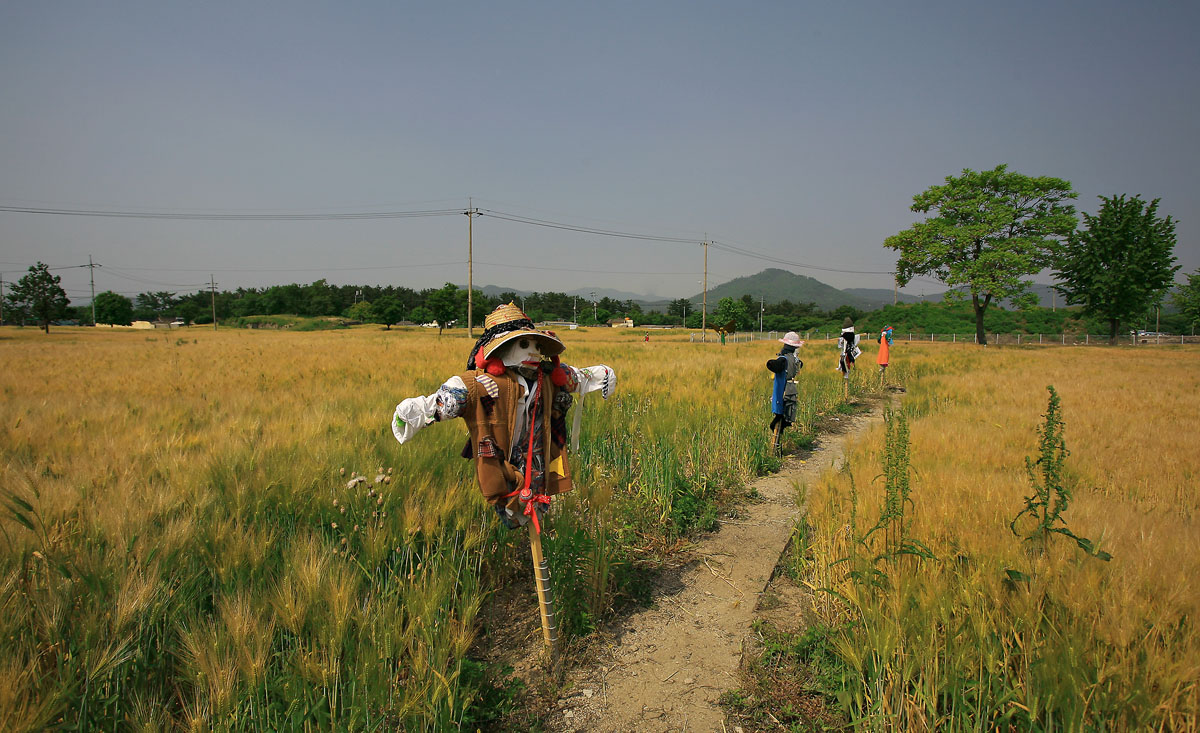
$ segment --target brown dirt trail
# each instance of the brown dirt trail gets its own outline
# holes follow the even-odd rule
[[[868,413],[827,418],[815,449],[809,454],[789,457],[780,472],[756,480],[752,485],[761,499],[738,510],[736,519],[722,519],[720,530],[705,537],[694,546],[675,583],[661,589],[653,606],[621,620],[603,634],[594,664],[568,670],[553,712],[542,720],[549,730],[609,732],[726,731],[725,716],[717,701],[723,692],[738,686],[738,668],[760,596],[766,588],[803,508],[797,505],[798,487],[814,481],[826,470],[840,465],[846,448],[882,417],[882,404]]]

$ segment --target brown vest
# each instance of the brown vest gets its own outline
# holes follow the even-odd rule
[[[461,415],[468,426],[471,454],[475,458],[477,479],[484,499],[495,506],[505,503],[504,496],[523,486],[524,478],[506,458],[510,455],[518,414],[518,400],[522,390],[518,377],[510,370],[499,376],[487,374],[499,390],[494,400],[476,379],[485,373],[482,369],[460,375],[468,389],[467,400]],[[539,372],[541,392],[542,445],[534,448],[543,452],[545,469],[544,490],[548,496],[569,491],[572,487],[571,475],[568,465],[566,447],[552,440],[550,424],[555,395],[559,390],[544,373]],[[519,510],[515,495],[506,503],[515,510]]]

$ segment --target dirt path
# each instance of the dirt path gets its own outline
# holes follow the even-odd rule
[[[830,419],[812,454],[788,458],[781,472],[758,479],[752,484],[762,499],[742,508],[737,519],[722,519],[720,530],[704,538],[693,548],[691,561],[682,569],[679,581],[656,598],[655,606],[630,616],[609,630],[595,664],[569,671],[553,714],[543,721],[549,730],[611,732],[724,731],[724,714],[717,702],[722,692],[738,686],[738,667],[760,594],[764,591],[802,510],[796,503],[798,487],[816,480],[828,467],[840,465],[846,447],[883,416],[881,405],[867,413]]]

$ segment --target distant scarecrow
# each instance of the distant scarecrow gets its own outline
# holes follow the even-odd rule
[[[773,436],[772,441],[772,449],[778,451],[781,447],[781,437],[784,430],[794,423],[797,409],[798,395],[796,376],[803,363],[796,354],[796,350],[804,344],[796,332],[789,332],[779,340],[783,344],[778,355],[766,363],[766,368],[774,374],[772,397],[772,411],[774,416],[770,425]]]
[[[853,321],[848,317],[844,319],[842,330],[838,340],[840,356],[838,369],[843,375],[844,379],[848,379],[849,370],[853,368],[856,360],[861,353],[859,346],[860,335],[855,333]]]
[[[879,349],[876,361],[879,367],[879,372],[881,384],[884,378],[884,374],[889,363],[890,353],[890,347],[893,342],[893,329],[890,325],[881,330],[878,340]]]
[[[571,490],[572,482],[568,460],[566,414],[572,402],[572,394],[584,395],[599,390],[605,399],[615,390],[616,374],[611,368],[601,365],[580,369],[560,363],[559,356],[566,348],[553,332],[541,331],[513,302],[499,307],[485,318],[485,329],[468,357],[467,372],[448,378],[434,394],[404,399],[396,408],[391,428],[401,444],[432,423],[462,417],[470,435],[461,455],[474,459],[479,489],[507,528],[529,525],[545,642],[552,648],[557,638],[549,582],[549,570],[542,556],[540,538],[541,522],[553,496]]]

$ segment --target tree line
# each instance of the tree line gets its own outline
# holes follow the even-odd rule
[[[1000,166],[988,171],[965,170],[914,196],[911,210],[927,217],[884,241],[883,247],[897,251],[896,282],[901,287],[920,275],[948,285],[947,299],[970,302],[978,343],[987,344],[986,313],[1002,299],[1028,310],[1036,301],[1029,277],[1050,270],[1056,282],[1055,289],[1087,318],[1103,322],[1114,344],[1121,329],[1161,306],[1175,279],[1176,221],[1158,214],[1160,200],[1123,195],[1102,196],[1097,214],[1083,213],[1082,229],[1072,202],[1077,196],[1068,180],[1047,176],[1030,177]],[[312,283],[185,294],[147,291],[134,299],[109,291],[95,296],[95,321],[122,325],[138,319],[178,318],[193,324],[263,315],[331,316],[389,325],[405,321],[438,324],[439,328],[467,323],[467,292],[449,282],[439,289],[416,290],[393,286],[334,286],[322,279]],[[672,300],[663,311],[605,297],[593,302],[561,293],[501,294],[495,298],[473,291],[473,314],[480,318],[502,302],[517,302],[534,321],[573,321],[584,325],[603,324],[615,317],[633,318],[636,325],[677,325],[744,330],[809,330],[848,317],[856,321],[863,313],[848,306],[825,312],[810,303],[781,302],[757,307],[751,296],[721,299],[706,319],[689,299]],[[33,321],[44,327],[70,313],[67,297],[45,264],[38,263],[4,297],[6,323]],[[1200,322],[1200,269],[1172,297],[1189,328]],[[91,322],[91,307],[74,309],[78,321]]]

